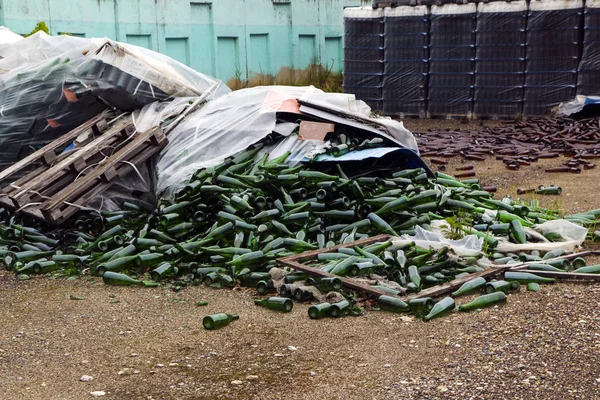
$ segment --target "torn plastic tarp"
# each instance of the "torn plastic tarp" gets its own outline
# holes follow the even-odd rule
[[[157,101],[186,96],[199,96],[210,90],[215,98],[231,91],[218,80],[197,72],[166,56],[135,46],[115,42],[108,39],[86,39],[67,36],[49,36],[41,31],[14,44],[0,46],[0,50],[5,56],[0,62],[0,167],[3,168],[32,152],[93,117],[107,107],[114,107],[123,111],[131,111]]]
[[[561,103],[558,107],[557,114],[563,114],[569,116],[583,111],[585,107],[589,106],[600,107],[600,96],[593,96],[577,95],[574,99],[568,102]]]
[[[168,197],[188,182],[194,172],[199,169],[216,165],[225,158],[243,150],[271,134],[276,126],[278,114],[287,114],[293,121],[302,117],[297,99],[301,99],[314,105],[326,106],[333,113],[337,112],[346,116],[343,120],[347,121],[354,117],[371,123],[370,129],[403,147],[413,150],[418,155],[416,141],[410,132],[400,123],[392,120],[371,118],[369,108],[362,102],[357,101],[353,95],[325,93],[313,87],[299,87],[270,86],[252,88],[235,91],[210,102],[199,110],[189,115],[169,136],[169,145],[160,153],[157,165],[157,191]],[[390,136],[389,131],[395,131],[394,137]],[[304,150],[308,150],[312,146],[305,146]],[[380,126],[378,130],[372,126]]]

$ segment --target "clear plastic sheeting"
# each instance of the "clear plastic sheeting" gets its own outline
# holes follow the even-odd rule
[[[195,102],[198,99],[194,97],[184,97],[182,98],[178,98],[168,102],[155,102],[147,105],[133,113],[133,122],[135,127],[138,132],[144,132],[160,126],[168,119],[183,112],[189,105]]]
[[[442,231],[432,232],[425,230],[417,225],[415,228],[415,236],[403,235],[392,240],[393,245],[400,245],[409,243],[414,241],[416,245],[421,247],[438,249],[446,247],[450,248],[459,256],[476,256],[482,253],[483,245],[483,240],[475,235],[468,235],[458,240],[447,239],[442,232],[444,228],[443,223],[446,221],[441,221],[441,224],[438,224],[438,229]]]
[[[515,253],[524,252],[535,250],[547,252],[561,248],[568,252],[572,252],[584,242],[588,232],[587,228],[582,227],[565,220],[553,220],[534,226],[534,230],[544,235],[548,234],[559,235],[563,238],[563,241],[558,241],[535,243],[516,244],[510,242],[504,238],[499,238],[499,244],[494,250],[503,253]]]
[[[429,67],[429,8],[425,6],[408,7],[402,6],[394,8],[386,8],[384,24],[385,28],[384,43],[385,62],[383,84],[383,109],[386,115],[425,117],[426,112],[427,86]]]
[[[94,197],[84,206],[88,208],[99,211],[114,211],[122,209],[123,202],[126,201],[143,206],[149,210],[155,209],[156,205],[156,199],[154,187],[154,177],[153,177],[151,161],[137,165],[136,168],[124,177],[120,177],[110,188],[100,195]]]
[[[379,111],[383,109],[383,82],[384,50],[384,14],[383,9],[374,9],[370,7],[353,7],[344,9],[345,38],[344,42],[344,81],[343,86],[345,92],[355,94],[357,98],[363,100],[372,108]]]
[[[478,11],[477,18],[476,52],[474,100],[474,116],[498,117],[505,116],[514,117],[522,113],[526,47],[527,5],[526,1],[502,2],[479,3],[477,7]]]
[[[577,75],[577,70],[579,62],[582,32],[581,27],[583,7],[583,0],[536,0],[530,2],[527,31],[527,59],[525,75],[524,106],[523,115],[547,115],[560,103],[571,99],[576,95]]]
[[[370,109],[352,95],[325,93],[313,87],[266,86],[239,90],[209,102],[200,109],[189,114],[169,135],[169,145],[160,153],[157,165],[157,193],[168,197],[184,186],[198,169],[214,166],[227,157],[243,150],[268,136],[275,130],[279,113],[290,115],[292,120],[299,119],[302,115],[297,100],[300,99],[330,110],[329,115],[336,116],[335,111],[343,112],[350,119],[354,116],[370,123],[384,125],[388,132],[368,127],[401,147],[407,148],[417,157],[416,142],[411,133],[398,122],[382,118],[370,118]],[[293,133],[268,150],[272,158],[289,151],[293,152],[288,162],[297,163],[307,156],[319,154],[328,144],[322,141],[299,141],[296,133]],[[155,119],[152,113],[147,113],[146,118]],[[340,120],[347,121],[342,116]],[[145,123],[139,120],[135,123]]]
[[[197,72],[163,55],[134,46],[121,44],[107,39],[86,39],[67,36],[50,37],[41,31],[14,44],[0,47],[5,57],[0,60],[0,155],[0,169],[5,167],[32,152],[93,117],[109,106],[124,111],[133,111],[153,102],[185,96],[198,96],[210,90],[216,97],[230,91],[220,81]]]
[[[580,95],[600,95],[600,0],[586,0],[584,14],[584,33],[582,58],[578,70],[578,82],[577,93]]]
[[[476,30],[477,6],[473,3],[459,5],[454,3],[431,7],[430,48],[430,56],[428,94],[428,115],[433,116],[453,116],[470,117],[473,109]]]
[[[23,39],[23,37],[13,32],[9,29],[3,26],[0,26],[0,58],[4,57],[2,49],[4,45],[10,45],[15,43]]]

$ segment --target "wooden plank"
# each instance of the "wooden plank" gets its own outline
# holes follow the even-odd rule
[[[554,258],[545,260],[524,262],[520,264],[513,264],[511,270],[518,270],[527,269],[528,265],[533,264],[541,264],[545,263],[549,261],[559,260],[563,259],[572,260],[579,257],[584,257],[592,255],[596,255],[600,254],[600,251],[585,251],[583,252],[575,253]]]
[[[131,124],[131,121],[127,120],[123,120],[115,125],[107,132],[89,143],[78,151],[71,154],[51,168],[21,186],[20,191],[13,196],[13,201],[17,201],[19,205],[22,204],[21,198],[27,195],[29,190],[34,190],[39,191],[39,185],[44,184],[49,184],[64,174],[64,170],[69,168],[70,164],[83,155],[88,154],[92,155],[96,153],[98,149],[107,139],[120,133],[121,130]]]
[[[146,132],[136,134],[134,139],[128,143],[105,161],[105,162],[98,166],[92,171],[72,184],[68,186],[57,195],[53,197],[51,201],[42,208],[47,212],[54,209],[65,201],[70,201],[73,197],[77,197],[85,191],[103,174],[118,163],[124,160],[128,160],[140,147],[154,135],[155,130],[150,130]]]
[[[400,296],[396,296],[390,293],[355,281],[351,279],[331,274],[315,268],[307,266],[298,262],[287,259],[279,259],[276,261],[285,266],[301,271],[305,272],[313,276],[324,278],[336,277],[342,281],[343,286],[355,290],[365,293],[372,296],[378,297],[382,295],[386,295],[401,298]]]
[[[37,206],[30,206],[32,207],[27,207],[21,210],[20,212],[22,212],[31,216],[37,219],[39,219],[43,220],[44,218],[40,210]]]
[[[528,270],[520,270],[517,272],[530,273],[540,276],[559,279],[570,279],[575,280],[580,279],[585,280],[600,281],[600,274],[592,274],[582,273],[566,272],[544,271],[532,270]]]
[[[428,297],[438,297],[450,292],[453,292],[465,283],[475,278],[479,277],[490,278],[501,274],[510,269],[512,266],[498,265],[494,265],[482,271],[470,274],[461,278],[450,281],[443,284],[434,286],[425,290],[402,297],[402,300],[407,301],[417,298]]]
[[[348,248],[356,246],[363,246],[382,241],[388,240],[392,236],[385,234],[379,235],[356,241],[351,243],[338,245],[323,249],[305,252],[300,254],[280,259],[281,260],[298,262],[303,261],[309,260],[315,258],[318,254],[334,252],[338,249],[343,248]]]
[[[105,118],[108,112],[104,112],[89,120],[78,127],[63,135],[47,145],[16,163],[5,169],[0,172],[0,181],[4,180],[18,171],[28,166],[33,163],[37,163],[47,153],[52,151],[72,141],[83,132],[89,129],[97,123]]]
[[[20,178],[16,181],[12,182],[13,187],[10,184],[3,188],[0,192],[11,195],[20,191],[13,186],[19,187],[28,182],[48,169],[48,166],[41,166]],[[59,162],[78,151],[80,150],[77,148],[61,154],[56,157],[56,162]],[[103,144],[103,148],[111,147],[120,139],[116,137],[112,137]],[[92,140],[94,139],[91,135],[90,137],[78,144],[81,146],[84,146]],[[90,162],[89,158],[87,161]]]

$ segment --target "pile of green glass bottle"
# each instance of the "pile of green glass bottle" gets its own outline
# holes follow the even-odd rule
[[[199,170],[173,199],[160,201],[155,211],[125,202],[120,211],[101,213],[83,212],[74,218],[67,229],[51,230],[32,224],[27,225],[18,217],[0,209],[0,251],[7,269],[23,274],[42,274],[60,270],[74,273],[86,270],[103,278],[107,284],[155,286],[157,282],[166,281],[175,288],[201,283],[230,287],[239,284],[256,287],[262,295],[273,291],[269,270],[277,265],[276,259],[310,250],[320,249],[384,233],[392,235],[414,234],[416,225],[429,230],[431,221],[452,218],[460,220],[462,234],[476,234],[485,240],[487,253],[499,263],[517,259],[535,260],[538,254],[494,254],[497,238],[504,235],[517,244],[528,240],[523,228],[559,217],[557,212],[540,208],[534,200],[526,204],[508,199],[494,200],[489,192],[482,190],[477,179],[459,180],[439,172],[432,178],[421,168],[388,173],[373,171],[374,176],[348,177],[339,165],[325,173],[311,168],[310,164],[293,166],[286,164],[289,153],[270,160],[258,144],[212,168]],[[399,290],[387,289],[393,293],[412,292],[478,271],[477,256],[451,261],[446,250],[435,251],[414,246],[394,246],[387,242],[320,255],[318,260],[324,270],[340,276],[365,276],[380,274],[400,285]],[[566,218],[585,226],[595,223],[600,209]],[[305,284],[338,291],[338,283],[321,279],[307,279]],[[486,210],[497,210],[496,221],[484,223]],[[126,274],[149,274],[151,280],[136,280]],[[295,299],[306,300],[311,296],[301,289]]]

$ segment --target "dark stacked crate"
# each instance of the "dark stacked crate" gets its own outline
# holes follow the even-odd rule
[[[436,117],[442,116],[451,117],[470,117],[472,112],[474,91],[475,54],[476,4],[471,3],[462,5],[454,4],[448,4],[431,7],[430,43],[430,65],[428,87],[428,115]]]
[[[429,47],[429,12],[427,6],[418,6],[414,7],[403,6],[385,9],[385,37],[384,42],[385,56],[383,86],[383,109],[386,115],[425,117],[427,105],[427,91]]]
[[[345,33],[344,56],[344,92],[354,94],[356,98],[364,101],[374,110],[383,111],[383,77],[384,55],[384,10],[367,7],[360,8],[348,8],[344,10]]]
[[[550,113],[559,103],[573,99],[576,94],[577,80],[577,70],[581,52],[583,3],[579,0],[535,0],[530,3],[528,16],[524,103],[523,115],[545,115]]]
[[[476,42],[475,84],[474,94],[474,117],[513,117],[522,114],[525,63],[526,49],[527,5],[526,1],[518,1],[510,3],[502,2],[478,3]]]
[[[586,95],[600,95],[600,0],[587,0],[585,4],[584,17],[584,33],[582,59],[579,65],[578,76],[577,94]]]

